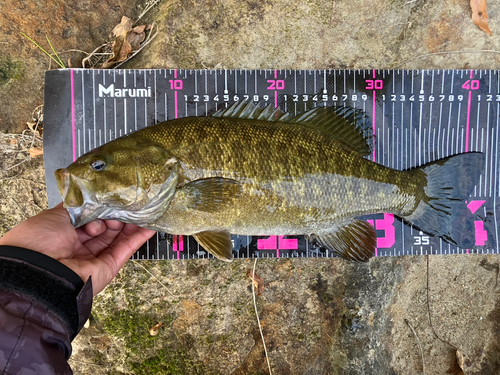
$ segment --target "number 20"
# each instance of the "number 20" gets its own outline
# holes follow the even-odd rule
[[[270,85],[270,86],[266,88],[269,90],[283,90],[285,86],[285,84],[284,80],[267,80],[267,83],[271,84]]]

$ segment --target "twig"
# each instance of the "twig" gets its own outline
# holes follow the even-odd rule
[[[33,138],[31,143],[30,148],[32,148],[34,144],[37,137],[37,132],[38,126],[42,121],[43,123],[43,105],[39,105],[41,106],[38,106],[33,110],[32,117],[36,122],[35,126],[33,129],[29,129],[31,130],[33,134]],[[38,110],[36,117],[35,116],[35,112]]]
[[[432,323],[431,314],[430,302],[429,295],[429,255],[427,255],[427,286],[426,290],[427,294],[427,303],[429,320],[432,331],[435,337],[444,343],[450,346],[456,350],[458,349],[457,347],[447,341],[443,339],[439,336],[437,334]]]
[[[9,180],[14,179],[19,176],[24,172],[24,170],[22,171],[17,174],[13,176],[9,177],[0,178],[0,181]]]
[[[408,326],[409,326],[417,340],[418,345],[419,345],[421,356],[422,361],[423,373],[425,375],[425,365],[423,352],[422,348],[421,343],[417,334],[414,329],[411,325],[408,319],[404,319],[404,320]]]
[[[253,284],[253,283],[255,279],[255,271],[257,260],[259,258],[255,258],[254,267],[253,265],[252,282],[252,290],[255,312],[258,324],[261,336],[266,357],[268,367],[270,375],[272,375],[271,367],[265,342],[261,325],[258,313],[256,301],[255,288]]]
[[[97,54],[98,49],[99,50],[108,44],[109,43],[105,43],[98,47],[93,51],[89,54],[88,55],[86,58],[82,59],[82,68],[86,68],[85,64],[93,55]]]
[[[27,155],[26,158],[20,162],[4,170],[6,171],[10,170],[26,162],[29,158]]]
[[[469,51],[466,50],[462,51],[447,51],[431,53],[420,55],[409,59],[404,61],[393,67],[391,69],[395,69],[408,62],[419,59],[431,56],[438,55],[453,54],[474,53],[491,53],[500,54],[500,51],[492,50],[473,50]]]
[[[83,364],[90,365],[98,367],[101,367],[101,365],[99,365],[92,363],[80,361],[73,358],[69,358],[68,361],[71,361]]]
[[[163,286],[168,293],[170,293],[171,296],[175,297],[175,296],[160,280],[148,270],[143,266],[136,261],[134,260],[132,260],[133,263],[139,266],[155,279],[157,280],[159,284]]]
[[[156,5],[158,4],[160,0],[155,0],[145,8],[145,9],[137,19],[134,23],[134,25],[151,9]]]

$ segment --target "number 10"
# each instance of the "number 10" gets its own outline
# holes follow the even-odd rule
[[[183,87],[183,81],[181,80],[169,80],[170,84],[172,90],[181,90]]]

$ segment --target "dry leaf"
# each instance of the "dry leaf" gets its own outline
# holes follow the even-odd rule
[[[456,356],[454,361],[446,373],[448,374],[455,375],[464,375],[463,366],[464,366],[464,362],[463,353],[459,350],[456,351]]]
[[[486,0],[470,0],[470,4],[472,11],[472,19],[474,23],[482,30],[492,36],[492,33],[488,25],[488,16],[486,12],[486,6],[487,8]]]
[[[257,291],[257,296],[260,296],[264,290],[264,283],[263,279],[258,276],[256,272],[255,274],[255,278],[251,277],[253,276],[253,270],[249,270],[247,274],[253,281],[254,286],[256,291]]]
[[[131,46],[132,50],[136,50],[140,48],[140,44],[145,40],[146,35],[144,31],[147,25],[143,25],[135,27],[131,30],[131,31],[127,36],[127,40]]]
[[[117,37],[121,36],[125,37],[126,36],[128,32],[132,30],[133,21],[129,18],[125,16],[123,16],[121,20],[120,24],[116,25],[112,31],[112,34]]]
[[[132,28],[133,22],[130,18],[123,16],[120,24],[115,26],[112,32],[115,38],[112,45],[113,54],[100,68],[106,69],[111,68],[115,65],[126,60],[132,52],[139,49],[141,44],[146,39],[145,30],[149,30],[151,25],[142,25]]]
[[[13,146],[17,144],[18,142],[18,140],[14,138],[10,140],[10,145]]]
[[[33,147],[29,149],[30,156],[33,158],[43,155],[43,149],[38,147]]]
[[[158,335],[159,329],[159,328],[163,326],[163,324],[164,323],[160,322],[159,323],[152,327],[149,331],[149,332],[151,336],[155,336]]]

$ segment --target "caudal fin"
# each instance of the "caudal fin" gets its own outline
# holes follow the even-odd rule
[[[453,156],[433,162],[409,171],[410,174],[425,173],[427,180],[427,184],[424,188],[424,196],[415,211],[405,219],[427,234],[440,237],[451,244],[464,248],[474,247],[474,232],[473,223],[470,219],[465,202],[475,185],[479,183],[479,178],[484,169],[485,161],[485,153],[472,152]]]

